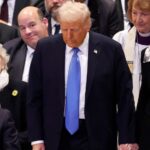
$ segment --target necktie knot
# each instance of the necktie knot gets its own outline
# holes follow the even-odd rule
[[[75,55],[76,54],[79,52],[79,48],[74,48],[72,49]]]
[[[59,24],[55,24],[54,27],[55,27],[55,31],[54,35],[59,33],[60,29],[60,25]]]

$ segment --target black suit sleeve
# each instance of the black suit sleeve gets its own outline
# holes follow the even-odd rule
[[[20,150],[19,144],[18,140],[17,133],[15,126],[15,124],[11,115],[9,111],[7,110],[0,109],[2,110],[0,110],[1,122],[1,128],[2,144],[3,150]]]
[[[120,51],[118,48],[118,54],[120,55],[116,55],[116,59],[115,57],[116,63],[116,68],[115,75],[116,73],[115,79],[116,83],[117,83],[115,88],[116,88],[117,93],[118,113],[117,118],[118,122],[119,138],[119,144],[131,143],[135,143],[136,142],[135,135],[135,114],[134,101],[132,91],[132,76],[130,72],[123,52],[120,47]]]

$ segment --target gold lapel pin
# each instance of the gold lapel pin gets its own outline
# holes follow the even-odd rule
[[[12,96],[17,96],[18,94],[18,90],[14,89],[12,92]]]

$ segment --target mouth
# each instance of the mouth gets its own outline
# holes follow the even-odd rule
[[[36,39],[34,38],[37,36],[33,35],[29,35],[31,36],[26,36],[28,37],[25,39],[30,40]]]
[[[53,11],[55,11],[62,5],[58,4],[56,5],[55,5],[50,9]]]

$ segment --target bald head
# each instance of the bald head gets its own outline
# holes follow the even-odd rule
[[[32,6],[29,6],[24,8],[19,12],[18,17],[18,23],[21,36],[21,37],[25,43],[34,49],[35,49],[37,43],[39,39],[43,38],[44,37],[48,36],[48,22],[46,18],[44,18],[42,13],[40,9],[36,7]]]
[[[22,17],[23,15],[24,17],[24,15],[28,17],[29,16],[31,16],[36,15],[34,16],[39,17],[39,19],[43,18],[44,17],[43,14],[39,8],[33,6],[29,6],[24,8],[19,12],[18,17],[18,22],[19,24],[19,19],[23,18]]]

